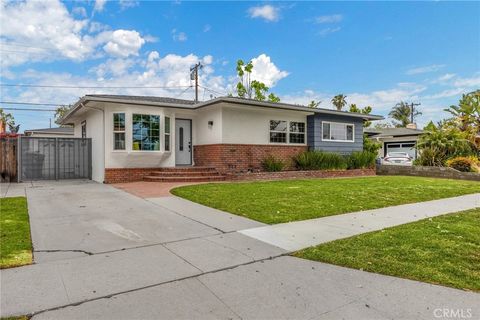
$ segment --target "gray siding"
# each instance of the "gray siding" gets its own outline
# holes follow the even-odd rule
[[[359,118],[345,116],[318,114],[307,116],[307,142],[309,149],[346,154],[356,151],[363,151],[363,120]],[[332,122],[349,123],[354,124],[354,142],[322,141],[322,121]]]

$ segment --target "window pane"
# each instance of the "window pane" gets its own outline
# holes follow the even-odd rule
[[[125,150],[125,133],[114,133],[114,150]]]
[[[323,123],[323,139],[328,139],[326,140],[330,139],[330,124],[328,123]]]
[[[133,150],[160,150],[160,131],[159,116],[151,115],[146,115],[134,114],[132,118],[132,132],[133,144],[132,146]]]
[[[303,133],[290,133],[290,143],[302,143],[302,145],[305,141],[305,134]]]
[[[353,127],[352,125],[348,125],[347,124],[346,129],[347,127],[346,140],[353,141]]]
[[[113,117],[114,121],[114,131],[124,131],[125,129],[125,114],[123,113],[114,113]]]
[[[270,121],[270,130],[273,131],[287,131],[287,121],[271,120]]]
[[[331,140],[346,140],[346,127],[344,124],[332,123],[330,125],[331,130],[330,131],[330,136]]]
[[[170,133],[170,119],[169,117],[165,117],[165,133]]]
[[[290,122],[290,132],[294,132],[303,133],[305,132],[305,123],[301,122]]]
[[[271,132],[270,135],[270,142],[277,143],[286,143],[287,141],[287,135],[288,134],[284,133]]]
[[[165,136],[165,151],[170,151],[170,136],[171,135],[167,134]]]

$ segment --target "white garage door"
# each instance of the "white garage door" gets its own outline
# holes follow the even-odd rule
[[[386,143],[385,145],[386,153],[393,152],[405,152],[409,154],[413,159],[416,159],[416,155],[415,142],[411,141],[407,142],[393,143]]]

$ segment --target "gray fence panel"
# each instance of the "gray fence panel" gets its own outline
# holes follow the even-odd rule
[[[52,138],[30,137],[21,137],[21,151],[20,164],[21,180],[47,180],[70,179],[91,179],[91,139],[73,138]]]

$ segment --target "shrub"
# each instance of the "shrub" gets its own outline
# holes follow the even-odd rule
[[[282,171],[285,166],[285,162],[284,162],[280,159],[277,158],[272,155],[270,155],[263,159],[261,163],[264,170],[268,172],[273,172]]]
[[[478,158],[474,157],[456,157],[446,161],[447,166],[462,172],[479,172],[479,170],[480,162]]]
[[[347,167],[345,159],[342,155],[334,153],[330,153],[318,151],[308,151],[299,154],[293,158],[296,167],[301,170],[315,170],[342,169],[346,169]]]
[[[377,154],[380,149],[382,148],[382,144],[378,142],[371,140],[365,133],[363,140],[363,150],[367,152],[371,152],[372,153]]]
[[[377,156],[376,152],[363,151],[361,152],[353,152],[347,159],[348,170],[349,169],[356,169],[371,168],[375,167],[375,161]]]

